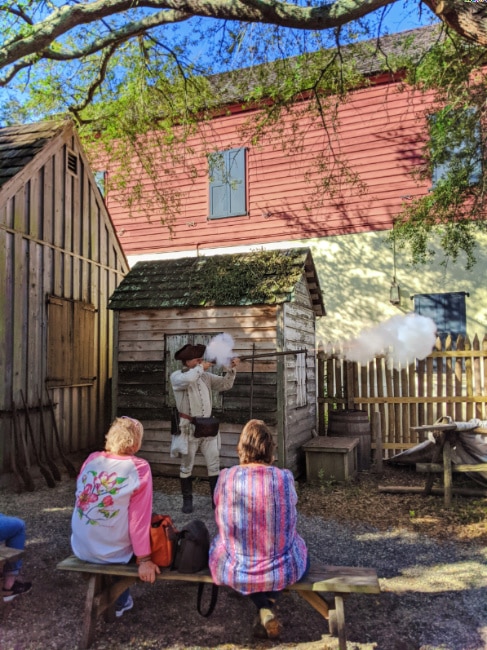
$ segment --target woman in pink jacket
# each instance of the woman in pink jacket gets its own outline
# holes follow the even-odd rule
[[[134,559],[138,566],[139,579],[153,583],[161,569],[151,561],[150,536],[150,527],[152,511],[152,479],[150,467],[147,461],[134,455],[140,450],[143,434],[143,425],[137,420],[124,416],[115,419],[106,436],[105,451],[92,453],[83,464],[77,479],[76,502],[72,518],[71,546],[75,555],[82,560],[95,563],[127,563]],[[117,601],[115,615],[119,616],[134,606],[130,591],[126,590]]]

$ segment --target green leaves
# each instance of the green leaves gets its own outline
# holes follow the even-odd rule
[[[391,236],[399,247],[409,250],[413,264],[429,263],[435,256],[433,244],[439,243],[443,257],[441,263],[462,262],[467,269],[473,268],[476,262],[476,233],[486,231],[486,215],[485,132],[480,125],[485,127],[487,115],[487,90],[486,77],[482,68],[487,62],[487,51],[452,34],[440,38],[418,62],[409,66],[408,80],[419,92],[433,94],[433,100],[425,120],[424,164],[415,171],[420,180],[432,179],[429,194],[404,205],[404,210],[397,220]]]

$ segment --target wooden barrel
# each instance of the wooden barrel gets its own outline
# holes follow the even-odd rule
[[[359,409],[350,409],[346,410],[330,410],[328,422],[327,435],[341,437],[359,437],[358,458],[358,467],[359,471],[368,470],[371,464],[371,430],[367,412]]]

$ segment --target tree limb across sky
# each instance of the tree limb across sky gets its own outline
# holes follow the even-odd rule
[[[195,16],[253,23],[269,24],[304,30],[324,30],[338,28],[393,3],[395,0],[337,0],[331,3],[321,2],[308,6],[273,0],[137,0],[97,0],[79,3],[67,2],[48,3],[43,0],[33,0],[27,4],[7,1],[0,5],[3,41],[0,45],[0,70],[13,65],[17,71],[41,59],[63,60],[81,58],[117,43],[123,44],[127,39],[146,34],[159,27],[188,20]],[[468,2],[464,0],[425,0],[425,4],[443,21],[463,37],[482,46],[487,46],[487,4]],[[11,70],[4,72],[3,84],[13,77]],[[86,29],[94,35],[87,38]]]

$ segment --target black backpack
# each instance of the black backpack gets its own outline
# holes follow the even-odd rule
[[[205,523],[200,520],[192,520],[179,531],[176,538],[174,558],[171,567],[172,570],[176,570],[182,573],[195,573],[208,567],[210,541],[210,537],[208,529]]]
[[[192,520],[180,530],[177,534],[174,557],[170,570],[176,570],[182,573],[196,573],[208,567],[210,540],[210,535],[206,524],[200,520]],[[202,597],[205,583],[200,582],[198,586],[197,609],[200,614],[206,617],[210,616],[213,611],[217,601],[218,589],[217,585],[212,584],[211,598],[207,612],[203,613],[201,606]]]

